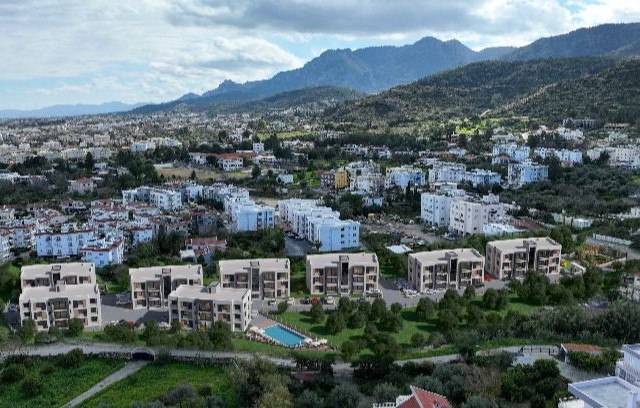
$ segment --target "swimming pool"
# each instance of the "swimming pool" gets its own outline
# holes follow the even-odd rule
[[[268,336],[277,341],[288,347],[294,347],[303,343],[306,338],[279,324],[275,324],[264,329],[264,333]]]

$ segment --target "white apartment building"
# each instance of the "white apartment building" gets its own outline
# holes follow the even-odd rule
[[[320,244],[318,250],[322,252],[340,251],[346,249],[359,247],[359,222],[351,220],[342,220],[332,217],[314,217],[309,219],[308,224],[308,232],[307,239],[311,242]]]
[[[489,185],[500,184],[501,180],[501,176],[497,173],[489,170],[479,169],[474,169],[470,171],[466,171],[463,175],[462,180],[463,181],[470,183],[475,187],[479,185]]]
[[[137,141],[132,143],[130,147],[130,151],[133,153],[140,153],[145,152],[149,150],[155,150],[156,146],[154,142],[148,141]]]
[[[35,234],[37,257],[45,257],[62,258],[81,255],[81,249],[86,244],[95,238],[94,230],[88,227],[65,224],[59,230],[49,229],[38,231]]]
[[[215,155],[217,162],[218,167],[225,171],[241,171],[244,167],[244,162],[242,157],[234,153],[224,153]]]
[[[559,161],[569,163],[573,165],[582,163],[583,159],[582,151],[578,150],[560,149],[555,149],[542,147],[534,148],[534,156],[538,156],[544,159],[551,157],[557,157]]]
[[[255,153],[260,153],[265,151],[264,143],[260,142],[254,142],[253,144],[252,151]]]
[[[478,200],[466,197],[453,197],[450,203],[449,222],[449,230],[457,233],[463,235],[482,234],[484,225],[498,222],[504,218],[505,212],[504,205],[499,202],[499,197],[495,195],[490,194]]]
[[[1,235],[0,236],[0,264],[2,264],[8,261],[11,255],[11,247],[9,239]]]
[[[72,194],[74,193],[83,195],[93,192],[96,186],[94,180],[90,178],[81,178],[74,180],[68,180],[68,192]]]
[[[13,208],[7,207],[4,207],[0,208],[0,224],[4,224],[15,220],[15,209]]]
[[[465,249],[443,250],[414,253],[408,254],[408,280],[418,292],[423,293],[432,289],[460,289],[480,284],[484,281],[484,257],[475,249],[463,248]]]
[[[399,167],[387,168],[384,184],[385,189],[389,189],[395,187],[397,187],[403,190],[409,186],[424,186],[426,181],[425,173],[421,169],[410,166],[403,166]]]
[[[523,278],[527,271],[531,270],[546,275],[550,275],[559,274],[560,270],[561,250],[562,246],[550,238],[546,237],[536,238],[516,239],[488,242],[486,248],[486,258],[485,267],[487,272],[499,279],[508,279]]]
[[[373,253],[332,253],[334,254],[307,255],[306,270],[307,287],[312,295],[321,295],[326,294],[331,295],[348,296],[354,293],[362,293],[378,289],[379,279],[379,265],[377,255]]]
[[[249,289],[251,294],[252,299],[288,298],[290,294],[290,263],[288,258],[262,258],[260,259],[249,259],[223,260],[219,261],[218,268],[220,275],[220,282],[223,288]]]
[[[232,210],[230,213],[232,224],[232,229],[237,232],[248,231],[256,231],[275,227],[275,209],[272,207],[256,204],[250,201],[245,203],[238,203],[232,206]]]
[[[425,223],[433,226],[442,227],[448,227],[450,220],[450,208],[451,200],[455,197],[461,197],[465,195],[464,191],[454,187],[447,189],[441,189],[435,192],[425,192],[421,194],[421,220]]]
[[[123,206],[127,206],[132,201],[140,201],[154,206],[163,211],[178,211],[182,209],[182,196],[180,192],[175,190],[144,186],[143,186],[135,189],[127,190],[123,190],[122,193]]]
[[[525,162],[521,163],[511,163],[508,167],[508,177],[507,182],[510,187],[521,187],[524,185],[548,179],[548,166],[531,162]]]
[[[481,169],[474,169],[467,172],[465,164],[453,163],[437,163],[429,172],[428,180],[430,184],[441,183],[453,183],[458,184],[464,182],[471,183],[474,187],[483,184],[487,185],[498,184],[501,182],[501,178],[499,174],[492,171]]]
[[[96,265],[96,267],[102,267],[114,264],[114,265],[123,263],[124,253],[124,241],[120,238],[115,238],[111,237],[109,238],[95,239],[90,241],[84,246],[81,249],[82,260],[86,262],[90,262]]]
[[[11,249],[25,249],[30,250],[36,246],[35,231],[36,233],[36,225],[23,222],[24,221],[14,221],[6,225],[0,226],[0,235],[4,236],[9,242]]]
[[[251,310],[252,306],[251,291],[247,289],[225,288],[219,284],[205,287],[200,285],[196,286],[180,285],[168,295],[169,309],[169,322],[179,321],[183,327],[207,330],[217,321],[225,321],[233,331],[242,332],[247,329],[251,318]]]
[[[201,265],[172,265],[170,266],[163,266],[140,268],[132,268],[129,270],[132,304],[133,309],[159,309],[167,307],[167,300],[170,293],[175,290],[181,285],[200,286],[203,284],[203,271]]]
[[[606,152],[609,156],[608,163],[610,166],[631,168],[634,169],[640,168],[640,148],[633,146],[623,146],[619,147],[596,147],[587,151],[587,156],[592,160],[598,160],[602,154]]]
[[[500,164],[505,162],[504,157],[506,157],[506,162],[512,161],[519,162],[527,161],[529,157],[530,151],[529,146],[522,146],[515,144],[510,143],[508,144],[497,144],[493,146],[492,153],[492,164]]]
[[[100,299],[100,292],[97,284],[94,265],[90,263],[69,263],[65,264],[56,264],[23,266],[21,272],[21,293],[19,298],[20,320],[30,319],[34,320],[39,331],[45,331],[51,327],[68,328],[70,319],[77,318],[82,319],[86,328],[98,328],[102,325]]]

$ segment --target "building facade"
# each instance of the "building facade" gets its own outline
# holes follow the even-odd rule
[[[88,242],[92,241],[95,237],[94,231],[87,227],[79,227],[71,225],[64,225],[58,230],[50,229],[36,232],[35,236],[37,256],[51,258],[63,258],[81,255],[81,250]]]
[[[171,266],[163,266],[140,268],[132,268],[129,270],[132,306],[133,309],[159,309],[166,308],[169,294],[181,285],[200,286],[203,284],[203,271],[201,265],[173,265]]]
[[[290,293],[290,263],[288,258],[264,258],[262,259],[223,260],[219,261],[218,269],[220,274],[220,282],[223,288],[250,289],[252,299],[261,299],[284,298],[289,297]]]
[[[75,318],[83,320],[85,328],[100,328],[102,323],[101,313],[100,292],[97,284],[94,265],[90,263],[69,263],[65,264],[31,265],[22,267],[20,278],[21,282],[21,293],[19,299],[20,320],[32,319],[36,324],[37,331],[45,331],[52,327],[64,329],[68,328],[70,320]]]
[[[484,225],[501,221],[505,215],[504,205],[499,202],[499,197],[495,195],[491,195],[484,196],[479,200],[463,197],[456,197],[452,199],[450,204],[449,225],[449,230],[462,235],[482,234]]]
[[[449,288],[460,289],[481,284],[484,280],[484,258],[476,249],[464,249],[444,250],[414,253],[408,255],[408,280],[418,292],[424,293],[428,290],[449,289]]]
[[[308,255],[306,263],[306,273],[307,287],[312,295],[321,295],[326,294],[330,295],[347,296],[356,293],[362,293],[378,289],[379,281],[379,263],[376,253],[333,253],[335,254]]]
[[[525,162],[521,163],[510,163],[508,167],[508,178],[507,182],[510,187],[521,187],[524,185],[548,179],[548,166],[531,162]]]
[[[527,271],[531,270],[546,275],[550,275],[559,274],[560,270],[561,249],[561,245],[550,238],[546,237],[540,238],[532,238],[495,241],[488,242],[486,248],[486,257],[485,268],[488,273],[499,279],[510,279],[523,278]]]

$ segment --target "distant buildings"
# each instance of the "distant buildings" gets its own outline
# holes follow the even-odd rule
[[[312,295],[324,295],[322,294],[344,296],[378,289],[379,279],[379,265],[376,253],[333,253],[335,254],[308,255],[306,263],[306,273],[307,287]]]
[[[78,178],[80,179],[72,180],[68,181],[68,192],[72,194],[78,194],[82,195],[92,193],[96,187],[94,180],[90,178]]]
[[[529,162],[517,163],[510,163],[508,166],[508,175],[507,184],[511,187],[521,187],[527,184],[547,180],[548,178],[548,166],[528,161]]]
[[[52,327],[64,329],[68,328],[70,320],[76,318],[82,320],[86,328],[100,328],[102,323],[101,311],[100,292],[97,284],[94,265],[90,263],[68,263],[66,264],[56,264],[23,266],[20,275],[21,294],[19,299],[20,317],[21,324],[26,319],[32,319],[36,324],[37,331],[45,331]]]
[[[103,267],[108,265],[112,265],[122,264],[124,257],[124,241],[120,238],[108,237],[110,238],[94,239],[89,241],[80,250],[82,261],[94,263],[97,267]]]
[[[138,201],[153,205],[163,211],[178,211],[182,209],[182,196],[180,192],[171,189],[156,187],[141,186],[135,189],[127,190],[123,190],[122,193],[123,204],[133,201]]]
[[[81,249],[87,244],[95,238],[94,231],[87,226],[78,226],[74,224],[63,224],[59,229],[47,228],[39,231],[35,233],[36,248],[37,256],[47,258],[63,258],[81,255]]]
[[[347,171],[341,169],[339,170],[334,170],[327,172],[321,174],[320,178],[321,182],[321,186],[326,189],[338,191],[349,187],[349,182],[348,175]]]
[[[480,284],[484,281],[484,258],[476,249],[457,249],[453,250],[441,250],[408,254],[408,280],[418,292],[423,293],[430,289],[460,289]]]
[[[219,261],[220,282],[223,288],[231,288],[250,289],[252,299],[260,299],[283,298],[290,296],[290,263],[288,259],[284,258],[265,258],[261,259],[249,259],[223,260]]]
[[[385,185],[384,183],[385,189],[389,189],[395,187],[399,188],[404,191],[409,186],[424,186],[426,182],[425,174],[421,169],[410,166],[402,166],[400,167],[386,168]]]
[[[474,169],[467,172],[465,164],[455,163],[449,163],[439,162],[434,164],[432,169],[429,171],[428,180],[430,184],[441,183],[455,183],[457,184],[465,182],[472,184],[475,187],[479,185],[490,185],[499,184],[501,181],[501,176],[497,173],[492,171],[480,169]]]
[[[233,204],[230,213],[230,217],[232,229],[236,232],[251,231],[257,231],[275,227],[275,209],[272,207],[256,204],[251,201],[247,202],[237,203]]]
[[[504,205],[499,202],[499,196],[490,194],[478,200],[470,197],[456,197],[451,200],[449,219],[449,230],[462,235],[466,235],[479,234],[483,233],[484,225],[501,221],[505,215]]]
[[[501,164],[508,163],[512,161],[519,162],[523,162],[529,160],[530,150],[528,146],[518,145],[514,143],[507,143],[505,144],[497,144],[493,146],[492,153],[492,164]]]
[[[532,270],[540,273],[544,275],[551,275],[560,273],[561,245],[550,238],[546,237],[536,238],[516,239],[488,242],[486,248],[486,261],[485,266],[488,273],[499,279],[512,279],[524,277],[527,271]]]

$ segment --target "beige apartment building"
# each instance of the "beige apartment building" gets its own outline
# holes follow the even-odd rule
[[[529,269],[547,275],[558,274],[560,271],[561,245],[550,238],[546,237],[536,238],[517,239],[498,241],[492,241],[487,243],[486,250],[486,271],[492,275],[499,279],[507,279],[522,278]]]
[[[288,258],[263,258],[261,259],[249,259],[223,260],[219,261],[220,282],[223,288],[228,288],[249,289],[251,292],[252,299],[262,299],[281,298],[288,297],[290,293],[290,263]]]
[[[178,321],[185,327],[204,329],[209,329],[217,321],[225,321],[233,331],[245,331],[248,327],[250,321],[252,302],[250,289],[225,288],[219,283],[207,287],[182,285],[169,294],[169,322]]]
[[[334,294],[341,296],[347,296],[354,293],[360,293],[378,289],[379,279],[379,262],[375,253],[330,253],[332,254],[307,255],[306,269],[307,287],[312,295]]]
[[[91,263],[69,263],[65,264],[31,265],[22,267],[20,276],[21,286],[21,293],[19,298],[20,320],[30,319],[34,320],[39,331],[43,331],[55,326],[62,329],[68,328],[70,319],[77,318],[83,320],[85,328],[100,328],[102,323],[100,300],[100,292],[96,281],[95,266]]]
[[[169,266],[163,266],[140,268],[130,268],[129,273],[131,284],[131,297],[133,309],[155,309],[166,308],[169,294],[181,285],[196,286],[203,284],[203,270],[201,265],[173,265]]]
[[[484,257],[475,249],[463,248],[465,249],[441,250],[408,254],[408,280],[418,292],[423,293],[430,289],[461,289],[471,285],[481,284],[484,280]]]

